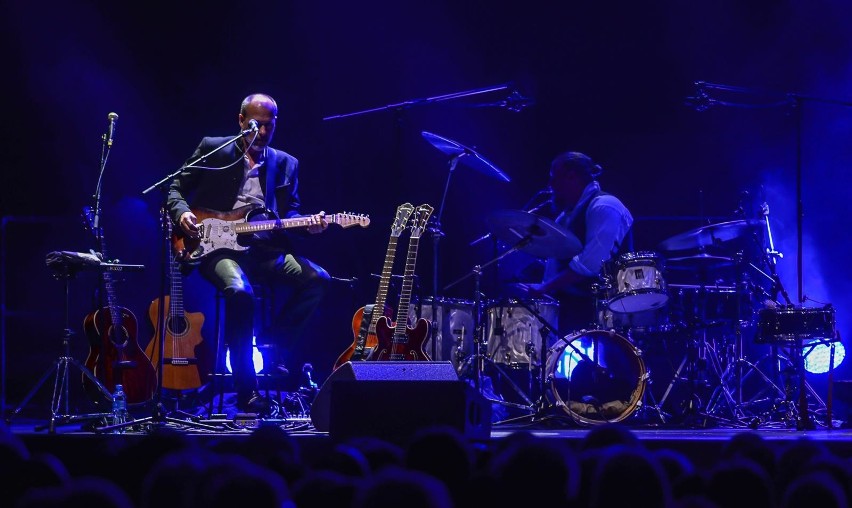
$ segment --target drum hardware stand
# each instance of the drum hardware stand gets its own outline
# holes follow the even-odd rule
[[[642,400],[638,407],[637,412],[641,414],[644,421],[645,414],[652,410],[656,413],[656,417],[659,424],[667,424],[666,419],[671,417],[671,415],[662,410],[662,406],[673,385],[674,380],[669,385],[662,399],[658,402],[651,389],[653,382],[653,373],[649,367],[645,374],[645,378],[646,388],[643,392]],[[632,337],[632,332],[629,328],[626,333],[628,340],[638,348],[638,346]],[[676,371],[676,376],[680,376],[680,371],[685,363],[685,359]],[[647,403],[650,397],[651,404]]]
[[[466,372],[470,365],[473,364],[473,374],[474,388],[490,402],[527,411],[532,414],[536,413],[535,405],[503,370],[486,354],[485,349],[487,345],[484,340],[484,328],[481,317],[482,311],[482,297],[480,285],[483,269],[498,262],[507,256],[521,249],[532,241],[532,235],[527,235],[519,240],[516,244],[499,256],[481,265],[475,265],[469,273],[444,287],[444,291],[450,288],[472,276],[474,280],[473,338],[473,354],[468,357],[459,369],[460,372]],[[528,405],[516,404],[508,401],[486,397],[483,391],[482,375],[485,369],[486,363],[505,376],[511,386]],[[505,423],[511,420],[498,423]]]
[[[55,373],[55,378],[51,404],[51,413],[50,418],[46,426],[38,426],[35,430],[42,430],[46,427],[49,433],[54,434],[57,426],[82,421],[108,417],[111,413],[97,413],[74,415],[70,414],[69,403],[69,372],[71,367],[77,367],[85,377],[91,381],[106,398],[110,398],[111,394],[87,367],[72,357],[70,343],[74,333],[69,326],[70,300],[70,281],[84,265],[72,265],[67,259],[55,264],[48,263],[50,267],[54,269],[54,278],[63,280],[65,296],[64,307],[64,327],[62,339],[62,352],[53,365],[44,374],[7,418],[5,422],[10,423],[12,418],[20,413],[51,375]]]
[[[748,286],[744,270],[744,255],[743,251],[738,251],[735,256],[738,278],[735,288],[735,296],[736,312],[734,318],[734,340],[733,347],[725,367],[719,376],[719,384],[713,394],[707,407],[707,411],[711,413],[714,406],[714,400],[718,399],[719,394],[724,395],[733,419],[740,423],[746,416],[743,410],[743,392],[744,366],[750,370],[756,369],[755,365],[747,361],[744,356],[742,311],[743,303],[742,298]],[[766,381],[770,381],[761,371],[761,377]]]
[[[538,321],[541,325],[539,329],[540,343],[539,374],[539,400],[535,403],[530,403],[537,409],[537,413],[545,409],[545,396],[547,389],[547,378],[546,365],[549,348],[547,346],[547,337],[551,334],[556,334],[557,329],[550,323],[531,305],[524,301],[510,298],[509,302],[515,304],[519,304],[531,313]],[[535,345],[531,343],[529,346],[531,347],[530,357],[531,359]],[[585,357],[585,359],[590,361],[584,353],[578,351],[578,355]],[[578,348],[572,347],[576,350]]]
[[[703,283],[699,289],[700,324],[695,322],[685,328],[690,332],[687,347],[687,351],[678,371],[684,367],[688,369],[687,380],[690,388],[689,399],[684,415],[687,419],[702,418],[711,418],[717,421],[728,421],[723,418],[714,414],[715,400],[722,396],[732,419],[736,421],[736,406],[731,393],[722,381],[723,369],[715,348],[707,339],[707,329],[710,325],[706,323],[707,292],[706,287]],[[706,371],[709,366],[719,382],[703,410],[699,410],[700,402],[697,386],[707,377]],[[666,394],[668,394],[672,385],[680,378],[676,373]]]
[[[445,287],[444,291],[472,274],[474,279],[473,340],[473,354],[468,357],[459,369],[460,373],[466,373],[472,364],[473,368],[473,375],[474,387],[487,401],[522,410],[533,412],[533,403],[495,361],[487,356],[485,349],[487,345],[484,340],[484,328],[481,317],[482,303],[480,284],[482,269],[496,262],[504,256],[515,251],[511,250],[501,256],[483,265],[476,265],[469,274]],[[529,404],[524,405],[485,396],[482,378],[487,363],[499,372],[508,380],[510,385],[524,401]]]

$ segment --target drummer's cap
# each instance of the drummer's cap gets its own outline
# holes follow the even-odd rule
[[[579,152],[566,152],[557,156],[551,164],[569,170],[574,170],[582,172],[591,179],[596,179],[603,171],[600,165],[596,164],[591,158],[584,154]]]

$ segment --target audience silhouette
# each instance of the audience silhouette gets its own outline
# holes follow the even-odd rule
[[[64,458],[31,448],[5,426],[0,426],[0,480],[5,506],[16,508],[76,507],[99,508],[213,508],[239,506],[290,508],[383,508],[387,507],[426,508],[521,508],[527,506],[613,508],[622,506],[664,508],[846,508],[852,498],[852,459],[835,453],[826,444],[803,436],[785,446],[773,446],[756,431],[742,431],[723,443],[712,456],[691,458],[685,453],[651,440],[640,441],[635,433],[623,425],[607,424],[590,428],[580,440],[569,442],[521,429],[486,443],[472,441],[455,428],[436,427],[417,430],[404,445],[375,437],[352,438],[344,442],[322,441],[306,461],[297,439],[278,426],[260,427],[239,440],[224,436],[200,440],[163,428],[131,440],[113,435],[99,441],[87,457]]]

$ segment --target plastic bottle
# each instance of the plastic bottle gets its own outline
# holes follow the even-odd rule
[[[115,425],[125,423],[128,418],[126,395],[121,384],[116,384],[114,392],[112,396],[112,424]],[[115,429],[114,433],[124,433],[125,428]]]

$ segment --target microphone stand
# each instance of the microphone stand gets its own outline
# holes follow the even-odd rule
[[[805,299],[803,291],[803,216],[804,218],[802,191],[802,161],[803,129],[802,121],[804,106],[807,101],[836,105],[847,107],[852,107],[852,102],[793,93],[785,93],[697,81],[695,85],[697,89],[697,97],[688,97],[686,103],[698,111],[704,111],[714,105],[752,109],[765,108],[776,108],[780,106],[791,107],[795,113],[796,131],[796,214],[797,236],[797,287],[798,291],[797,300],[799,304],[804,303]],[[745,95],[769,97],[771,101],[762,103],[752,102],[738,102],[716,99],[709,96],[708,90],[730,93],[736,95]]]
[[[400,110],[407,109],[412,107],[425,105],[468,97],[498,91],[509,89],[512,85],[507,83],[499,85],[457,92],[425,98],[413,99],[400,102],[353,112],[333,115],[324,117],[322,121],[334,120],[357,116],[372,113],[390,110]]]
[[[157,367],[157,389],[154,395],[154,409],[151,416],[117,425],[107,426],[99,428],[98,432],[107,432],[132,425],[138,425],[144,423],[152,423],[159,426],[171,423],[176,425],[189,426],[205,430],[222,430],[222,426],[209,425],[195,421],[174,418],[169,416],[163,403],[162,385],[165,351],[165,338],[167,328],[165,306],[165,299],[161,298],[157,314],[157,327],[156,332],[160,342],[158,346],[160,355]],[[159,211],[161,228],[163,233],[161,240],[161,286],[160,295],[166,296],[170,273],[169,267],[171,263],[171,230],[169,223],[171,219],[168,213],[167,203],[168,195],[168,184],[179,174],[187,169],[195,167],[197,163],[233,143],[246,134],[254,130],[248,128],[207,153],[200,156],[191,162],[182,166],[142,191],[143,196],[156,189],[161,189],[162,193],[161,204]]]

